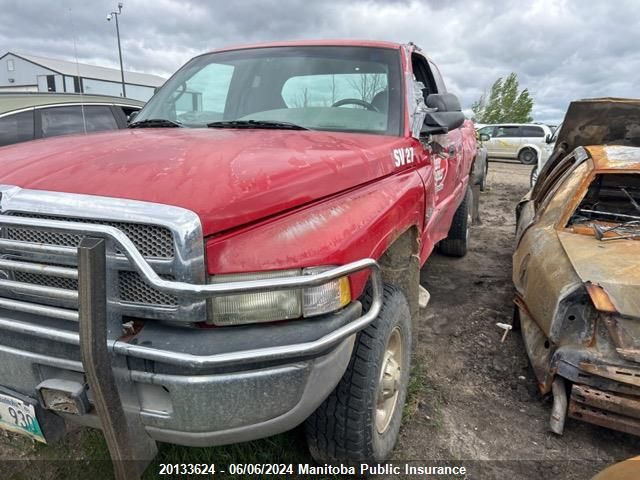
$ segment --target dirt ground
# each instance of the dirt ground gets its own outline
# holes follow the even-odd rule
[[[606,465],[640,453],[640,439],[568,419],[563,437],[555,436],[548,429],[551,402],[540,396],[519,333],[510,333],[503,344],[500,340],[503,332],[496,326],[497,322],[510,323],[512,313],[511,256],[514,238],[514,206],[527,190],[530,168],[519,164],[490,162],[489,190],[481,194],[480,201],[482,224],[472,227],[471,249],[465,258],[455,259],[434,254],[422,271],[422,282],[431,294],[431,302],[422,314],[418,348],[401,437],[391,460],[395,465],[410,461],[427,466],[455,462],[468,468],[468,480],[503,479],[516,480],[589,479]],[[100,433],[81,431],[73,434],[58,446],[36,447],[30,440],[0,432],[0,465],[4,460],[10,471],[0,472],[0,478],[37,478],[41,479],[76,478],[75,474],[61,473],[61,464],[68,463],[104,468],[101,473],[85,473],[84,478],[110,478],[108,458]],[[312,462],[305,448],[301,428],[285,435],[240,445],[210,449],[193,449],[164,446],[156,462],[301,462]],[[45,458],[57,460],[55,464],[44,464],[38,473],[15,459],[31,460]]]
[[[497,322],[510,323],[512,312],[511,256],[515,229],[514,210],[516,203],[527,191],[530,167],[514,163],[502,163],[491,161],[490,165],[489,188],[480,198],[482,224],[472,227],[470,252],[460,260],[435,254],[423,268],[421,281],[431,294],[431,301],[422,318],[418,351],[418,376],[422,375],[422,384],[414,402],[415,413],[403,428],[396,456],[406,460],[438,459],[459,460],[461,465],[468,465],[472,478],[491,479],[588,479],[607,464],[640,454],[640,440],[635,437],[568,419],[563,437],[549,433],[550,399],[541,398],[519,333],[509,333],[504,343],[500,342],[503,331],[496,326]]]

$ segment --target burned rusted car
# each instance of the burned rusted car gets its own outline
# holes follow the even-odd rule
[[[526,349],[543,394],[552,392],[554,399],[550,428],[558,434],[562,433],[566,416],[640,436],[640,100],[595,99],[574,102],[570,105],[553,153],[541,172],[535,186],[517,206],[516,250],[513,256],[513,280],[516,288],[514,326],[520,326]]]

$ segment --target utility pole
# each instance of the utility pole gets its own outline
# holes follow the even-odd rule
[[[122,55],[120,38],[119,29],[118,16],[121,15],[123,4],[122,2],[118,2],[118,11],[113,11],[107,15],[107,21],[109,21],[115,17],[116,30],[117,34],[117,40],[119,57],[123,97],[126,97],[126,89],[124,75]]]

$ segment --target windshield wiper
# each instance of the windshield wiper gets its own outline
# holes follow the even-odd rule
[[[130,124],[127,128],[178,128],[183,126],[180,123],[166,119],[145,119]]]
[[[206,127],[215,128],[234,128],[257,129],[278,129],[301,130],[309,130],[309,129],[293,123],[281,121],[263,120],[233,120],[229,121],[219,121],[208,123]]]

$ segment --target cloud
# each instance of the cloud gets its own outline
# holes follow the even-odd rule
[[[559,122],[571,99],[600,96],[634,96],[640,80],[640,31],[637,27],[637,5],[634,1],[592,2],[554,0],[478,2],[473,0],[435,1],[318,0],[314,1],[278,0],[198,1],[158,0],[153,2],[126,0],[120,22],[125,68],[168,76],[192,56],[226,45],[290,39],[335,38],[365,38],[418,43],[440,67],[450,90],[458,94],[466,108],[499,77],[517,72],[522,87],[528,88],[535,102],[534,116],[537,121]],[[106,14],[116,7],[117,0],[51,2],[42,0],[23,2],[0,0],[3,17],[0,27],[0,44],[9,50],[74,60],[76,50],[79,61],[115,67],[118,63],[114,23],[106,21]]]

